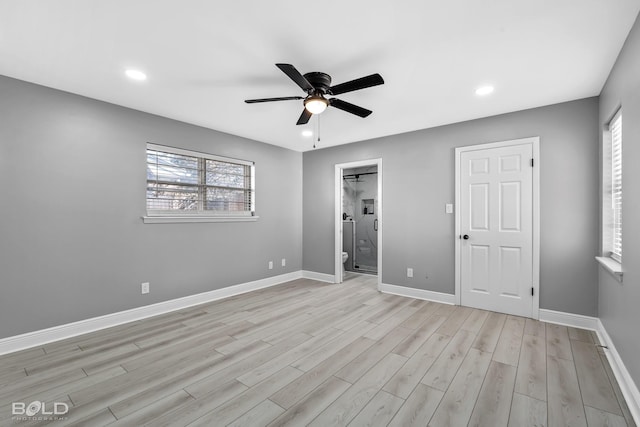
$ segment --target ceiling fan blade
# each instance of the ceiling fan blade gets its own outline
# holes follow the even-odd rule
[[[282,64],[280,63],[275,65],[286,74],[290,78],[300,87],[306,92],[313,91],[314,87],[309,82],[293,65],[289,64]]]
[[[353,80],[333,86],[329,88],[329,93],[335,95],[341,94],[366,88],[374,86],[383,84],[384,81],[381,75],[376,73],[368,76]]]
[[[254,103],[271,102],[275,101],[296,100],[301,100],[305,99],[304,97],[296,96],[293,96],[289,97],[279,97],[273,98],[255,99],[245,100],[245,103]]]
[[[302,125],[307,124],[310,119],[312,115],[311,111],[310,113],[306,108],[304,108],[302,113],[299,118],[296,124],[297,125]]]
[[[330,98],[329,102],[331,106],[342,110],[358,116],[363,118],[369,116],[372,112],[372,111],[344,101],[334,98]]]

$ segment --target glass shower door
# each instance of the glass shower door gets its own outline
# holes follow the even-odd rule
[[[377,204],[374,199],[363,199],[361,208],[359,209],[360,217],[356,219],[355,258],[355,270],[377,274],[377,230],[378,226],[377,211]]]

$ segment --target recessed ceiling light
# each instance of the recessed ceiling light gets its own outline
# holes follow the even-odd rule
[[[475,94],[479,96],[484,96],[490,94],[494,91],[494,87],[489,85],[485,85],[487,86],[482,86],[476,89]]]
[[[302,132],[302,136],[307,137],[311,137],[313,135],[313,131],[308,129],[307,130],[303,130]]]
[[[147,78],[146,74],[141,71],[133,69],[129,69],[124,73],[130,78],[134,80],[143,81],[147,79]]]

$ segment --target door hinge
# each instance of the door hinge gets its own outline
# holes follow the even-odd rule
[[[532,287],[531,290],[531,295],[534,296],[534,287]]]
[[[532,167],[534,167],[534,161],[533,157],[530,161],[531,168]]]

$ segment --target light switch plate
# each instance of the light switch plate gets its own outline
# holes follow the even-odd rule
[[[453,204],[448,203],[448,204],[445,205],[445,212],[449,214],[453,213]]]

